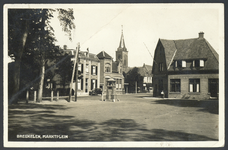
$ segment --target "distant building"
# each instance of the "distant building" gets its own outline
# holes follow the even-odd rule
[[[218,80],[219,75],[218,74],[219,58],[218,54],[208,42],[204,37],[204,33],[200,32],[198,38],[177,40],[171,40],[159,39],[154,53],[153,74],[153,96],[161,96],[161,93],[164,92],[164,96],[170,98],[195,99],[207,99],[211,97],[217,97],[218,89]]]
[[[142,67],[138,67],[139,71],[139,73],[142,77],[143,75],[143,86],[141,87],[140,88],[141,91],[148,92],[152,92],[152,77],[153,79],[152,72],[152,66],[150,65],[143,64],[143,65]]]
[[[142,67],[128,67],[127,72],[126,70],[126,74],[127,74],[134,69],[136,69],[138,74],[142,77],[142,80],[138,81],[137,88],[137,92],[152,92],[153,89],[152,84],[152,77],[153,79],[152,71],[152,67],[151,65],[147,65],[144,63]],[[132,89],[127,89],[129,90],[125,90],[131,92],[135,92],[135,89],[132,91]],[[126,88],[128,88],[127,85]],[[133,80],[132,82],[134,82]]]
[[[96,54],[89,53],[89,51],[83,52],[80,51],[79,55],[80,61],[80,62],[78,65],[78,70],[82,73],[83,77],[82,79],[78,79],[78,93],[87,93],[91,90],[96,89],[94,88],[99,88],[100,82],[100,61],[96,55]]]
[[[78,71],[80,71],[81,77],[82,75],[81,79],[78,79],[77,84],[77,93],[80,95],[88,95],[90,91],[96,88],[99,88],[100,86],[100,61],[96,55],[96,54],[89,53],[89,49],[88,49],[84,51],[79,51],[79,60],[80,60],[78,64]],[[54,78],[54,80],[56,83],[56,88],[70,88],[70,84],[68,84],[64,87],[61,86],[60,81],[61,80],[58,74],[56,74]],[[72,56],[68,58],[72,60],[72,64],[75,59],[74,57],[75,53],[75,50],[73,49],[65,49],[64,51],[68,53],[68,54]],[[73,83],[72,89],[75,91],[75,80]],[[72,74],[72,72],[70,72],[70,77]]]
[[[125,72],[127,70],[128,66],[128,52],[126,47],[125,44],[123,32],[123,29],[122,29],[120,41],[119,46],[117,49],[116,54],[116,62],[121,62],[122,64],[122,70]]]
[[[124,78],[122,72],[122,63],[120,62],[114,62],[112,57],[104,51],[102,51],[96,56],[99,58],[100,62],[100,88],[102,88],[105,90],[106,89],[102,87],[104,87],[106,86],[107,80],[112,78],[113,79],[116,81],[116,92],[117,94],[121,94],[124,93]]]

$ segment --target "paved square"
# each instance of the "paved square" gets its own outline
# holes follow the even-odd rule
[[[45,100],[41,103],[32,103],[26,104],[22,103],[9,106],[8,122],[9,128],[9,141],[82,141],[212,141],[218,141],[218,101],[216,100],[199,101],[195,100],[183,100],[154,98],[149,94],[128,94],[118,96],[120,100],[115,102],[105,101],[101,101],[101,96],[92,96],[78,97],[78,102],[67,102],[63,99],[51,102]],[[41,138],[20,138],[20,135],[32,135],[41,136]],[[63,136],[67,136],[67,138],[53,137],[53,135]],[[51,135],[50,138],[46,135]]]

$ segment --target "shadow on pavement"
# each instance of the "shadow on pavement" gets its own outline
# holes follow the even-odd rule
[[[42,104],[32,103],[25,104],[27,103],[21,103],[19,104],[13,104],[8,106],[9,110],[12,109],[10,110],[15,109],[22,109],[20,110],[29,109],[37,109],[35,108],[42,109],[48,109],[55,110],[59,109],[64,110],[68,108],[66,106],[57,104],[58,105],[53,104],[49,105]]]
[[[153,101],[158,104],[163,104],[175,106],[180,107],[197,107],[202,108],[198,110],[201,111],[203,111],[208,112],[214,114],[218,114],[218,101],[216,100],[210,100],[204,101],[206,100],[201,101],[195,100],[181,100],[183,99],[177,100],[172,100],[163,99],[159,100]]]
[[[202,135],[187,133],[180,131],[172,131],[160,129],[155,129],[149,130],[142,125],[138,124],[132,119],[113,119],[107,120],[103,122],[97,123],[97,122],[85,119],[81,120],[77,119],[73,116],[67,115],[56,115],[51,111],[45,110],[45,111],[38,109],[32,113],[32,112],[24,110],[19,110],[9,109],[9,131],[8,137],[9,141],[200,141],[217,140]],[[25,134],[44,135],[68,135],[68,139],[46,138],[37,139],[29,138],[15,138],[19,135],[27,135]],[[46,107],[46,109],[52,109],[52,106],[41,106],[39,107]],[[53,106],[57,109],[63,109],[63,107],[58,105],[59,106]]]

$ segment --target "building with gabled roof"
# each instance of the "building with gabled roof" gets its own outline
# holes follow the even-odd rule
[[[106,87],[106,84],[109,79],[114,79],[116,82],[116,92],[117,94],[121,94],[124,93],[124,77],[122,73],[122,63],[120,62],[114,62],[112,57],[104,51],[101,51],[101,52],[97,54],[98,59],[99,57],[100,63],[100,88],[102,88],[104,89],[104,92],[107,89],[102,87]]]
[[[218,91],[218,67],[219,65],[218,54],[204,37],[204,33],[200,32],[198,38],[187,39],[177,40],[173,40],[159,39],[154,54],[154,59],[152,72],[153,74],[153,96],[161,96],[164,92],[164,96],[170,98],[198,99],[207,99],[211,97],[217,97]]]

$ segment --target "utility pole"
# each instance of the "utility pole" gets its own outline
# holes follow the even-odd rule
[[[78,54],[78,47],[76,47],[75,59],[73,69],[71,81],[70,85],[69,98],[69,103],[72,99],[72,90],[74,75],[77,62]],[[77,92],[76,89],[75,92]],[[78,43],[78,45],[79,45],[79,44]],[[77,80],[77,79],[76,78],[76,80]],[[76,84],[76,83],[75,82],[75,84]]]
[[[75,84],[75,102],[77,102],[77,98],[78,84],[78,67],[79,59],[79,55],[78,53],[77,55],[77,59],[75,60],[76,64],[76,73],[75,77],[76,75]],[[78,50],[77,48],[78,52],[79,54],[80,49],[80,43],[78,43]]]

